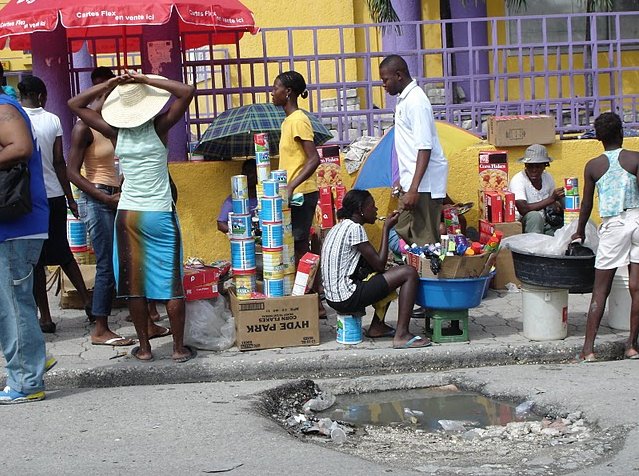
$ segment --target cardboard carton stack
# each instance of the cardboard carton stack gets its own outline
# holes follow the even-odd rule
[[[479,194],[480,214],[481,218],[492,223],[511,222],[515,222],[515,195],[507,190],[509,177],[508,170],[507,151],[497,150],[495,151],[481,151],[479,154]]]
[[[346,189],[342,182],[341,173],[341,167],[339,146],[332,145],[317,147],[318,153],[320,157],[320,164],[316,172],[319,191],[318,214],[317,222],[323,230],[329,229],[335,225],[336,221],[336,213],[341,207],[342,202]]]
[[[487,138],[489,143],[498,147],[528,146],[534,144],[550,144],[555,142],[555,118],[547,115],[515,115],[513,116],[492,116],[488,118],[487,125]]]

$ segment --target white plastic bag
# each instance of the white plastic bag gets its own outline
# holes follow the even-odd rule
[[[230,311],[227,306],[224,298],[220,296],[214,299],[208,300],[186,301],[184,343],[199,349],[220,351],[230,348],[235,342],[235,328],[234,319]]]
[[[511,236],[503,239],[501,245],[515,251],[538,255],[557,256],[564,256],[573,235],[576,231],[578,222],[574,221],[556,231],[554,236],[535,233],[528,233]],[[594,223],[590,219],[586,225],[584,246],[590,248],[596,254],[599,242],[597,229]]]

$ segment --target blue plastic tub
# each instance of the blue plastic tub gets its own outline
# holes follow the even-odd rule
[[[416,300],[417,304],[429,308],[447,310],[461,310],[476,307],[480,305],[485,288],[491,275],[475,278],[446,279],[428,278],[420,278]]]

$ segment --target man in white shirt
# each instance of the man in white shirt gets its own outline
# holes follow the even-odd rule
[[[526,149],[525,155],[518,161],[525,164],[525,169],[514,176],[511,180],[509,186],[510,191],[514,193],[517,217],[522,223],[523,233],[538,233],[551,235],[563,225],[563,207],[561,200],[564,195],[563,187],[555,188],[555,183],[552,177],[545,169],[553,159],[549,157],[545,146],[538,144],[534,144]]]
[[[397,55],[390,55],[381,62],[379,69],[384,88],[389,95],[399,95],[395,111],[395,147],[398,159],[400,182],[403,193],[400,206],[401,212],[396,229],[397,233],[409,244],[415,243],[420,246],[440,241],[439,225],[443,202],[446,194],[448,171],[448,164],[438,138],[431,104],[425,93],[411,77],[405,60]]]

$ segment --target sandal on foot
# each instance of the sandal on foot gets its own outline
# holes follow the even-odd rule
[[[153,336],[149,336],[148,339],[150,340],[154,339],[171,335],[171,331],[170,328],[168,328],[162,327],[163,331]]]
[[[91,342],[92,344],[97,346],[101,345],[106,346],[112,346],[117,347],[134,345],[136,343],[135,340],[119,336],[107,340],[103,342]]]
[[[414,336],[409,340],[405,343],[400,345],[393,345],[393,349],[402,349],[419,348],[428,347],[432,345],[431,341],[420,336]]]
[[[154,357],[152,356],[149,358],[140,358],[138,355],[140,350],[140,346],[136,346],[130,352],[133,357],[137,360],[141,362],[150,362],[154,361]]]
[[[624,359],[633,360],[639,360],[639,353],[633,354],[634,355],[629,355],[625,353],[624,354]]]
[[[188,355],[177,358],[173,358],[173,361],[177,363],[183,363],[195,358],[197,355],[197,351],[193,348],[189,346],[183,346],[188,350],[189,350],[190,354]]]

